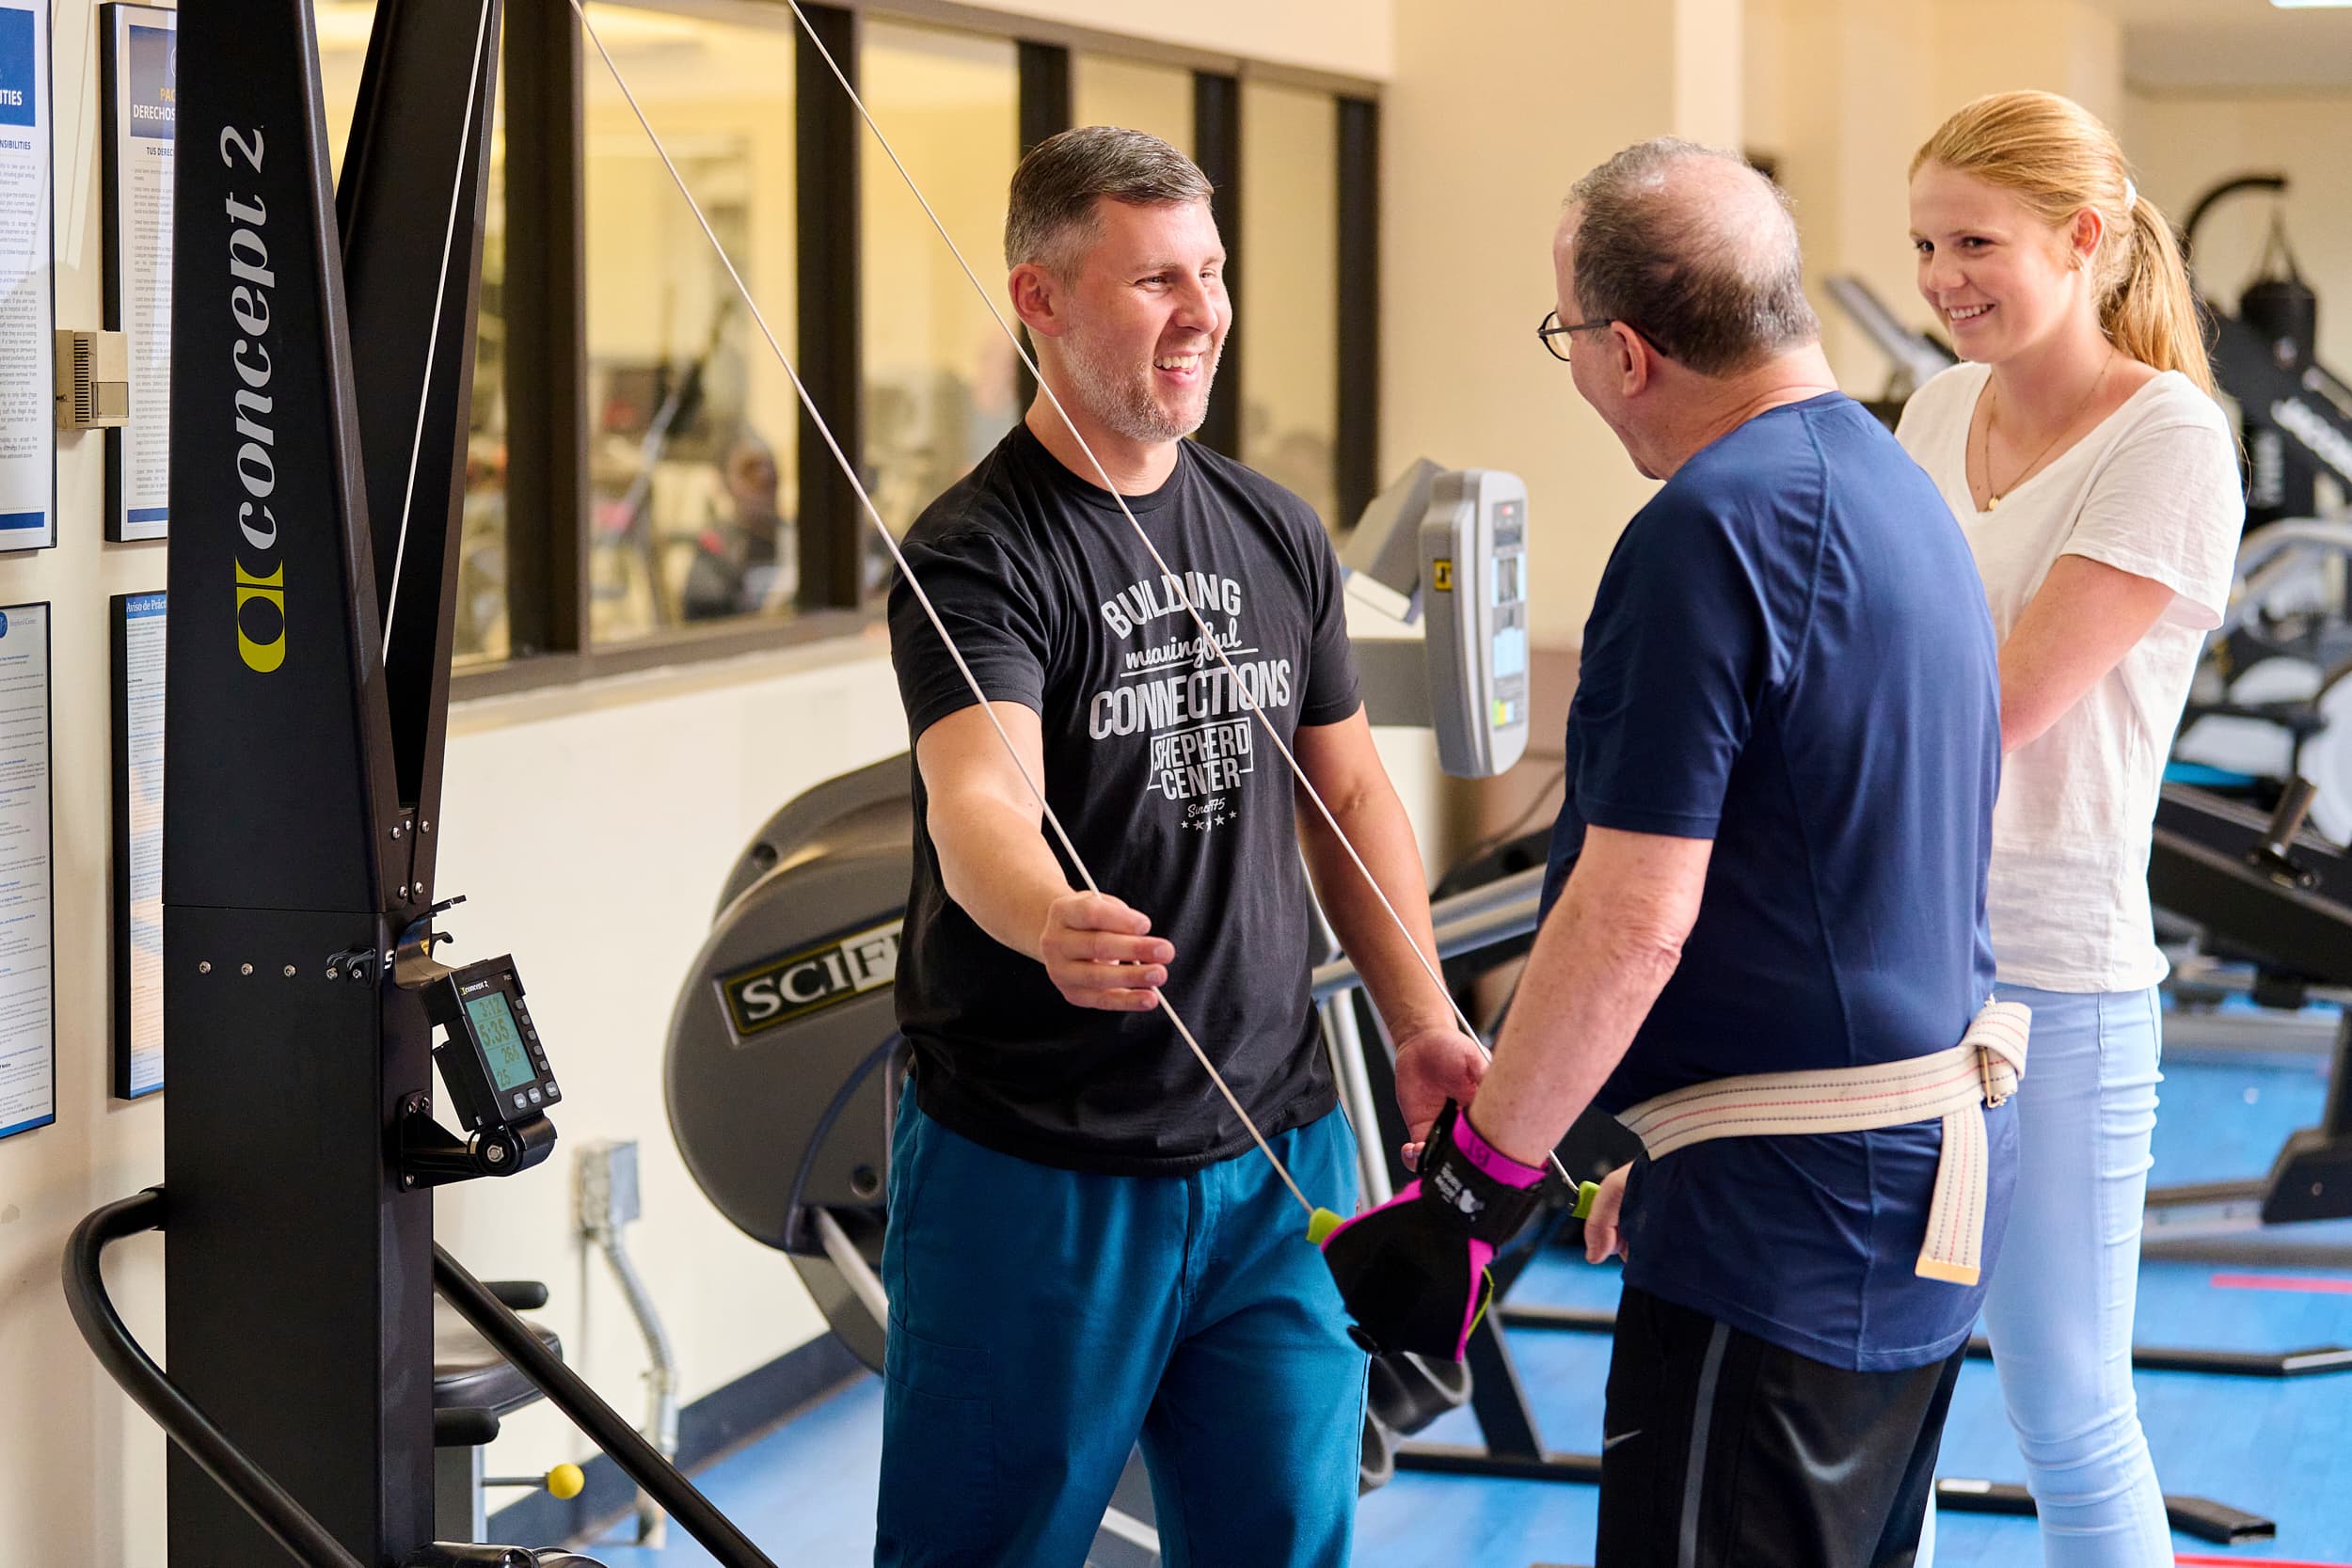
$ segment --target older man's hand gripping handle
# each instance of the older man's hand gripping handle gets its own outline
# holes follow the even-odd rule
[[[1488,1145],[1455,1103],[1449,1101],[1430,1132],[1418,1176],[1386,1204],[1344,1223],[1320,1215],[1315,1234],[1352,1318],[1351,1333],[1365,1348],[1383,1353],[1405,1351],[1459,1361],[1494,1290],[1487,1263],[1540,1206],[1546,1168],[1520,1164]],[[1580,1194],[1580,1213],[1590,1193]]]

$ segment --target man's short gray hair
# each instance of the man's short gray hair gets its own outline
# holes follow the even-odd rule
[[[1039,143],[1022,159],[1011,182],[1005,231],[1005,254],[1008,267],[1034,262],[1066,280],[1101,230],[1095,202],[1101,197],[1137,206],[1179,204],[1209,198],[1214,187],[1199,167],[1175,147],[1150,134],[1107,126],[1089,126],[1064,131]]]
[[[1574,289],[1586,319],[1622,321],[1642,334],[1663,355],[1704,375],[1736,374],[1784,350],[1818,341],[1820,325],[1804,293],[1798,235],[1785,193],[1734,154],[1668,136],[1629,147],[1576,182],[1566,204],[1580,212],[1574,237]],[[1756,188],[1753,198],[1723,199],[1724,181],[1682,182],[1673,178],[1677,167],[1696,164],[1734,166]]]

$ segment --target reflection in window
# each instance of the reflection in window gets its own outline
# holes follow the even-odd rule
[[[1191,156],[1195,138],[1192,75],[1187,70],[1113,55],[1078,52],[1072,55],[1073,123],[1079,126],[1110,125],[1150,133]]]
[[[1335,531],[1355,521],[1334,516],[1338,384],[1337,104],[1329,94],[1245,79],[1242,89],[1241,235],[1229,237],[1242,286],[1233,332],[1241,338],[1241,458],[1302,496]]]
[[[984,301],[975,293],[889,161],[870,147],[861,161],[865,467],[877,509],[893,531],[902,532],[924,507],[973,467],[1018,420],[1016,357]],[[1008,190],[1019,147],[1016,47],[1009,41],[867,20],[862,24],[861,87],[877,120],[932,202],[943,223],[1006,317],[1002,237]],[[867,553],[866,592],[880,591],[888,561],[876,543]]]
[[[502,284],[505,274],[504,105],[501,97],[494,103],[489,188],[486,197],[475,367],[469,433],[453,653],[460,663],[501,660],[508,655],[506,508],[506,390]],[[316,9],[319,55],[331,168],[339,176],[374,17],[374,0],[319,0]]]
[[[587,260],[590,636],[596,644],[625,641],[690,624],[792,613],[799,550],[787,507],[793,494],[798,406],[788,380],[600,56],[589,50],[585,99],[585,253]],[[774,24],[746,24],[593,2],[588,16],[787,354],[795,314],[794,42],[788,10]]]

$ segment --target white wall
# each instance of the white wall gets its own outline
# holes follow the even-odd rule
[[[1422,454],[1449,467],[1498,467],[1521,474],[1531,489],[1532,633],[1538,645],[1561,648],[1576,641],[1611,545],[1654,487],[1637,475],[1614,438],[1577,396],[1566,367],[1543,351],[1533,334],[1555,297],[1549,245],[1566,189],[1581,173],[1630,143],[1670,132],[1728,147],[1740,141],[1740,7],[1726,0],[1661,6],[1563,7],[1549,0],[1495,0],[1477,8],[1475,26],[1448,0],[1397,0],[1396,71],[1384,97],[1382,464],[1392,473]]]

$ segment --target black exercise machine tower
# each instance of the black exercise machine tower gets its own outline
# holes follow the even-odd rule
[[[386,971],[431,900],[454,568],[450,528],[461,493],[494,74],[498,0],[387,0],[378,7],[338,201],[332,189],[310,6],[300,0],[248,0],[193,8],[181,19],[172,359],[173,452],[166,804],[167,1316],[172,1381],[364,1561],[397,1560],[431,1537],[431,1196],[403,1184],[397,1153],[405,1105],[433,1087],[426,1012]],[[174,1564],[276,1563],[280,1554],[234,1500],[175,1452],[167,1504]]]
[[[449,1304],[730,1568],[773,1567],[482,1284],[433,1243],[432,1186],[534,1166],[556,1141],[547,1112],[562,1098],[509,958],[449,969],[436,960],[435,854],[501,0],[379,0],[338,190],[332,183],[310,0],[217,0],[181,15],[171,353],[173,426],[165,862],[166,1185],[97,1212],[76,1232],[65,1261],[68,1304],[101,1361],[173,1438],[167,1509],[171,1568],[523,1568],[588,1559],[434,1540],[434,1442],[479,1445],[496,1431],[487,1410],[435,1410],[434,1293]],[[165,1228],[168,1375],[133,1341],[104,1295],[98,1256],[113,1239]],[[436,1062],[464,1136],[434,1117]]]

